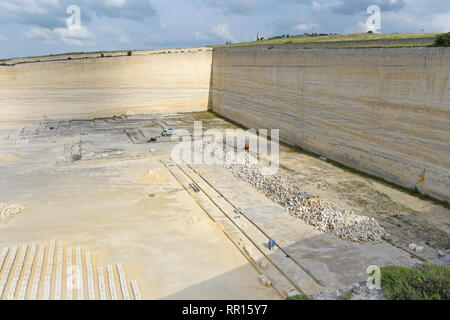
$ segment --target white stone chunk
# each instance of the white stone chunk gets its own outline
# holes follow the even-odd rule
[[[26,244],[22,246],[18,262],[14,272],[12,280],[11,279],[8,295],[8,299],[14,299],[19,281],[19,279],[23,269],[23,266],[28,248],[28,244]]]
[[[9,248],[4,248],[1,253],[0,256],[0,273],[3,267],[4,262],[6,259],[6,257],[9,251]]]
[[[131,300],[130,297],[127,285],[127,282],[124,270],[123,271],[123,267],[121,263],[118,264],[117,265],[116,264],[119,275],[119,281],[120,281],[123,298],[125,300]]]
[[[106,289],[105,283],[104,280],[103,268],[99,267],[98,270],[98,283],[100,296],[100,300],[107,300]]]
[[[26,266],[25,270],[21,283],[20,287],[19,292],[18,300],[25,300],[26,298],[26,294],[28,287],[28,285],[31,274],[32,269],[36,255],[37,246],[36,244],[32,244],[31,246],[30,253],[28,257]]]
[[[0,299],[2,298],[3,294],[3,292],[7,283],[11,269],[14,263],[18,249],[18,246],[14,246],[12,250],[6,263],[5,268],[0,281]]]
[[[77,299],[80,300],[84,300],[84,282],[82,264],[82,260],[81,255],[82,257],[81,249],[78,245],[76,248],[76,264],[77,268],[76,268],[77,288]]]
[[[73,274],[74,266],[72,262],[73,248],[68,246],[67,250],[66,271],[66,300],[72,300],[73,298],[73,287],[74,283],[73,278]]]
[[[61,300],[62,298],[62,279],[63,275],[62,274],[63,268],[63,264],[64,244],[59,242],[58,247],[57,259],[56,272],[55,291],[54,296],[54,300]]]
[[[108,279],[109,285],[110,290],[111,300],[118,300],[117,292],[115,284],[114,274],[113,267],[111,266],[107,266]]]
[[[41,244],[39,248],[39,254],[36,266],[35,274],[34,275],[32,289],[30,295],[30,300],[36,300],[38,295],[39,285],[42,273],[45,251],[45,245]]]
[[[51,281],[53,270],[54,258],[55,252],[56,240],[52,240],[50,244],[50,248],[48,257],[47,261],[46,272],[44,282],[44,293],[43,300],[49,300],[51,296]]]
[[[136,280],[131,280],[131,284],[133,292],[135,299],[136,300],[142,300],[142,297],[139,289],[138,284]]]
[[[87,276],[88,294],[89,300],[95,300],[95,293],[94,284],[93,273],[93,269],[91,261],[91,256],[90,252],[86,252],[85,256],[86,264]]]

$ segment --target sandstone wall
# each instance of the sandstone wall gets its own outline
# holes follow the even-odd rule
[[[222,115],[251,128],[279,128],[281,139],[287,142],[406,187],[417,188],[424,193],[443,200],[450,200],[450,48],[311,49],[307,50],[295,49],[238,47],[234,48],[219,48],[214,50],[210,108]]]
[[[68,55],[64,61],[60,56],[28,59],[17,59],[4,62],[0,67],[0,121],[19,120],[39,120],[44,118],[65,119],[111,115],[129,112],[140,112],[144,113],[201,111],[207,109],[211,70],[212,51],[208,48],[195,48],[195,49],[135,52],[131,57],[121,56],[98,58],[89,55]],[[35,61],[42,58],[40,62]]]

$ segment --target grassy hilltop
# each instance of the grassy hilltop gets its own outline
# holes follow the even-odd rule
[[[438,33],[394,33],[388,34],[366,33],[357,33],[359,34],[333,35],[324,35],[312,34],[296,35],[292,36],[286,35],[273,37],[257,41],[236,43],[214,46],[217,47],[250,46],[255,45],[269,45],[292,44],[299,43],[322,42],[358,41],[369,40],[386,40],[407,39],[411,39],[411,42],[399,44],[394,46],[423,46],[423,44],[415,43],[413,39],[418,38],[435,38]],[[367,47],[371,45],[365,44],[364,47]],[[338,46],[342,48],[342,45]]]

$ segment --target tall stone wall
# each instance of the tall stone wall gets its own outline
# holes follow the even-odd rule
[[[450,200],[450,48],[302,49],[236,47],[214,49],[212,71],[210,108],[221,115],[252,128],[280,128],[280,138],[288,143],[322,155],[351,167],[370,173],[405,187],[416,188],[424,193],[443,200]]]
[[[56,119],[70,119],[120,114],[130,112],[155,113],[199,111],[207,109],[210,82],[212,53],[210,48],[197,48],[186,50],[178,50],[135,52],[132,57],[118,56],[98,58],[99,54],[93,55],[67,55],[63,61],[60,56],[53,58],[15,59],[0,65],[0,121],[21,120],[41,120],[44,116]]]

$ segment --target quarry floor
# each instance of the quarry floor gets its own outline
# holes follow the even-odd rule
[[[376,218],[391,236],[391,243],[348,243],[330,234],[320,232],[300,220],[290,216],[259,192],[234,177],[221,166],[177,167],[169,162],[174,144],[169,138],[161,138],[156,142],[146,142],[152,137],[159,136],[164,128],[185,128],[192,131],[193,121],[203,121],[203,129],[237,127],[207,112],[166,115],[130,115],[125,117],[84,120],[17,122],[0,122],[0,202],[24,205],[27,210],[0,226],[0,249],[28,243],[48,243],[53,239],[89,250],[99,265],[122,263],[128,278],[138,280],[143,299],[282,299],[287,292],[279,289],[294,287],[310,294],[326,289],[336,289],[367,279],[366,268],[371,265],[412,265],[424,259],[435,259],[435,248],[444,249],[449,247],[450,218],[448,209],[438,203],[421,199],[382,182],[343,169],[310,155],[282,145],[280,174],[303,190],[335,203],[340,207],[352,209],[358,214]],[[264,247],[265,236],[278,240],[280,251],[270,252]],[[409,252],[408,245],[413,242],[425,247],[424,253]],[[281,285],[277,288],[261,281],[261,273]],[[232,212],[237,207],[245,214],[245,220]],[[269,260],[269,267],[260,267],[261,259]],[[250,245],[240,247],[242,236]],[[196,184],[201,190],[190,189],[190,183]],[[52,288],[56,283],[53,275]]]

